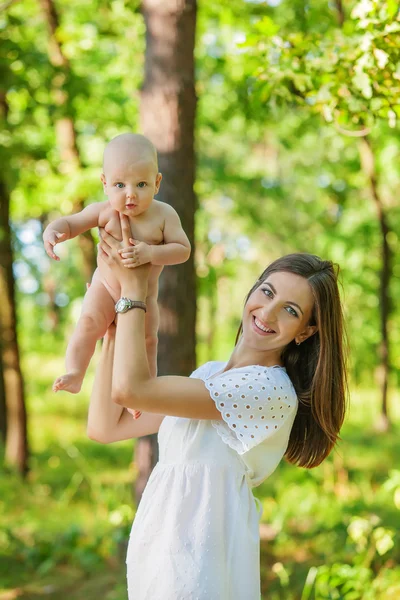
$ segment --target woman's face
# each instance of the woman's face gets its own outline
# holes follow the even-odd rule
[[[254,350],[277,352],[278,357],[291,341],[302,342],[316,331],[317,327],[308,325],[313,310],[314,302],[311,288],[306,279],[296,274],[285,272],[277,272],[269,275],[251,295],[244,308],[243,317],[243,341]]]

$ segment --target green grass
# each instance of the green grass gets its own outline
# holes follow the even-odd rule
[[[55,395],[51,393],[51,381],[60,370],[61,362],[45,356],[30,356],[25,362],[28,385],[29,434],[32,452],[30,474],[25,482],[11,472],[2,472],[0,479],[0,599],[99,600],[126,600],[124,556],[128,534],[135,511],[131,487],[137,473],[132,458],[134,443],[126,442],[105,446],[90,441],[85,434],[87,405],[92,373],[87,378],[83,392],[80,396]],[[342,440],[336,452],[318,468],[308,471],[284,463],[255,493],[262,501],[264,509],[262,522],[267,527],[268,539],[262,539],[261,560],[263,598],[270,600],[391,600],[400,597],[400,548],[397,530],[400,517],[400,471],[396,470],[400,447],[400,416],[397,411],[394,428],[387,434],[378,434],[375,427],[379,413],[377,391],[353,391],[351,412],[342,433]]]

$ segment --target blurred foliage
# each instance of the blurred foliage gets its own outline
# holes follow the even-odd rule
[[[51,391],[51,383],[62,366],[61,348],[57,345],[50,350],[24,357],[24,369],[28,381],[31,443],[33,450],[30,473],[26,482],[11,472],[3,473],[0,479],[0,597],[15,590],[21,600],[31,600],[45,597],[51,600],[74,600],[89,599],[122,600],[126,599],[124,561],[128,536],[135,510],[132,498],[132,482],[137,473],[132,458],[132,445],[130,441],[109,445],[95,444],[85,437],[87,403],[80,397],[55,395]],[[308,471],[283,463],[271,477],[254,491],[263,504],[261,558],[263,598],[270,600],[321,600],[334,598],[356,600],[396,600],[400,591],[400,544],[397,524],[400,510],[400,472],[395,465],[400,448],[399,438],[400,414],[398,396],[394,430],[383,438],[374,431],[374,423],[379,411],[379,403],[373,390],[354,392],[351,413],[342,434],[342,440],[336,452],[318,468]],[[83,396],[88,395],[93,378],[93,365],[84,384]]]
[[[380,191],[386,205],[391,232],[387,238],[395,258],[390,292],[393,299],[400,293],[399,234],[400,206],[397,201],[399,136],[388,110],[398,111],[398,50],[393,41],[400,20],[392,2],[372,2],[343,2],[346,15],[343,25],[339,23],[336,4],[293,2],[228,2],[200,5],[196,54],[199,103],[197,125],[198,175],[196,185],[200,205],[196,217],[196,258],[200,285],[199,360],[228,357],[246,291],[272,258],[294,251],[309,251],[332,259],[341,265],[345,305],[352,351],[352,375],[356,384],[365,380],[372,384],[378,364],[380,237],[379,224],[359,156],[359,138],[343,135],[341,127],[370,127],[370,140],[375,153]],[[137,128],[139,91],[143,67],[144,25],[136,4],[119,1],[56,2],[61,24],[57,35],[72,68],[66,85],[70,100],[65,108],[74,119],[83,168],[65,174],[55,138],[55,121],[60,115],[51,91],[57,72],[48,59],[48,31],[38,3],[22,0],[1,13],[2,50],[1,69],[6,85],[9,126],[0,137],[0,149],[12,187],[12,212],[17,244],[16,272],[21,293],[19,303],[23,344],[50,344],[53,336],[63,338],[76,317],[84,290],[80,251],[75,240],[60,248],[62,263],[50,264],[41,247],[39,223],[69,212],[76,196],[91,202],[103,198],[99,179],[104,143],[118,132]],[[389,324],[393,386],[400,381],[400,312],[392,310]],[[48,314],[48,292],[43,288],[46,278],[56,286],[60,325],[54,333]],[[352,78],[360,67],[374,80],[372,97],[361,96]],[[300,93],[292,81],[309,70],[307,87]],[[385,110],[374,104],[386,80]],[[340,86],[347,86],[351,95],[339,95]],[[387,59],[383,70],[383,57],[377,50],[386,51]],[[340,57],[333,63],[329,48]],[[318,101],[310,100],[317,94],[322,94]],[[363,103],[355,103],[358,92]]]
[[[400,485],[398,471],[391,471],[398,453],[398,426],[383,439],[373,431],[379,411],[374,383],[378,366],[380,237],[379,224],[359,155],[358,133],[367,131],[376,157],[378,182],[391,230],[387,238],[394,256],[389,329],[391,344],[391,414],[396,417],[395,389],[400,379],[400,316],[395,299],[400,295],[400,206],[398,200],[400,139],[398,132],[400,71],[398,2],[373,0],[325,2],[298,0],[224,0],[200,3],[196,51],[198,107],[196,139],[198,162],[196,189],[200,202],[196,217],[196,262],[199,285],[198,362],[229,358],[246,293],[269,261],[292,251],[310,251],[340,263],[351,350],[353,412],[347,424],[341,451],[310,473],[285,465],[258,490],[272,539],[262,544],[263,588],[269,600],[344,598],[351,600],[393,600],[400,595],[398,520]],[[63,352],[85,293],[81,252],[75,239],[59,248],[61,263],[50,263],[42,248],[41,231],[46,220],[70,212],[77,196],[90,202],[102,199],[101,160],[104,145],[113,135],[138,128],[138,105],[144,58],[144,26],[137,1],[111,0],[56,1],[61,23],[57,35],[72,68],[64,84],[70,101],[62,108],[54,96],[54,84],[60,74],[48,57],[49,34],[39,2],[20,0],[0,12],[0,75],[8,108],[7,125],[0,133],[0,158],[11,189],[20,340],[27,391],[33,452],[32,471],[26,485],[9,473],[0,478],[0,527],[1,579],[4,588],[23,586],[22,598],[55,597],[89,597],[119,600],[126,597],[119,567],[133,512],[129,485],[136,471],[126,469],[131,457],[131,444],[103,447],[86,440],[84,423],[92,376],[88,376],[80,399],[55,397],[50,393],[51,382],[60,371]],[[63,115],[73,116],[82,167],[66,173],[56,143],[55,122]],[[49,287],[54,289],[58,320],[56,328],[50,314]],[[102,575],[106,564],[110,579]]]
[[[243,297],[258,273],[262,271],[271,259],[292,251],[313,252],[338,262],[341,267],[345,307],[351,347],[352,375],[355,384],[368,381],[373,384],[379,359],[379,273],[381,266],[381,232],[368,181],[360,163],[359,138],[346,133],[368,132],[375,157],[379,190],[383,199],[390,229],[388,240],[394,259],[390,293],[392,300],[389,328],[393,386],[399,383],[399,314],[394,300],[400,291],[400,207],[397,198],[400,176],[397,158],[400,148],[397,121],[390,111],[398,112],[399,62],[398,38],[399,15],[392,2],[307,3],[302,0],[265,2],[221,2],[200,12],[198,56],[199,117],[198,121],[199,171],[197,189],[207,214],[205,226],[200,212],[198,229],[199,259],[204,262],[198,275],[207,278],[207,266],[216,269],[221,292],[215,340],[229,327],[224,315],[230,310],[228,323],[237,322],[240,309],[228,299]],[[362,67],[374,81],[374,94],[357,104],[354,99],[361,94],[350,78]],[[384,44],[387,52],[386,71],[377,73],[379,52]],[[385,83],[385,109],[378,110],[377,96],[383,94],[383,79]],[[305,77],[308,84],[300,94],[293,81]],[[228,261],[233,261],[236,277],[225,276]],[[337,9],[342,4],[346,12],[344,23],[340,24]],[[350,91],[341,102],[340,87],[348,86]],[[341,58],[333,62],[329,47]],[[210,356],[201,345],[201,357]],[[218,253],[214,247],[217,242],[222,247]],[[206,235],[211,244],[201,243]]]

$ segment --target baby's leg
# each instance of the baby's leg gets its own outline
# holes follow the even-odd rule
[[[157,377],[157,355],[158,339],[159,315],[159,310],[156,296],[150,296],[146,298],[147,311],[145,317],[145,333],[147,356],[150,374],[151,377]],[[127,409],[134,417],[136,419],[140,417],[141,412],[133,409]]]
[[[92,283],[85,296],[83,303],[81,315],[67,348],[66,357],[66,373],[56,379],[53,385],[53,391],[65,390],[77,394],[81,388],[82,382],[91,358],[94,352],[97,340],[102,338],[115,317],[115,306],[112,298],[102,283],[94,276]]]

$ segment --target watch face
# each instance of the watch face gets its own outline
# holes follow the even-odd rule
[[[122,298],[118,300],[115,307],[116,311],[122,313],[127,311],[129,306],[129,302],[124,298]]]

